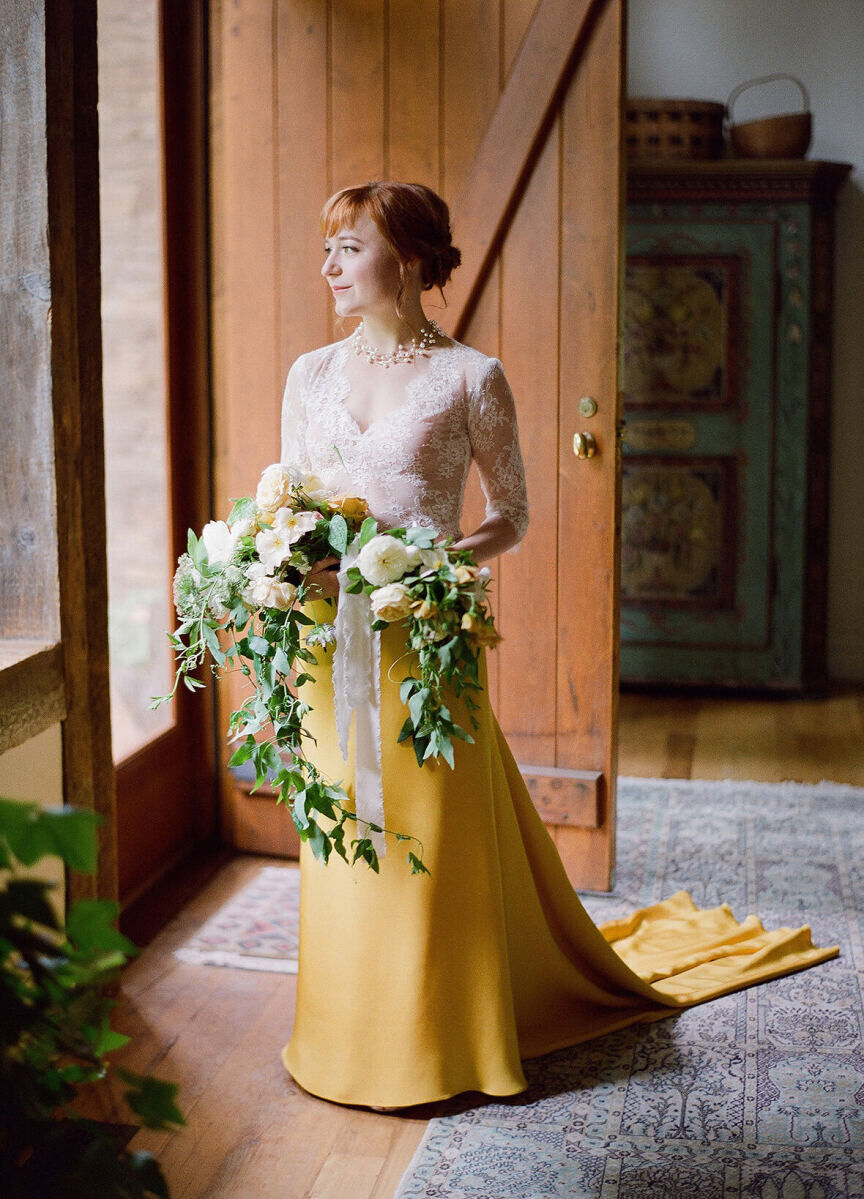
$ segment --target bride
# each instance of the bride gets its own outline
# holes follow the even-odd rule
[[[324,866],[303,846],[297,1013],[283,1061],[299,1085],[315,1095],[341,1103],[393,1108],[429,1102],[472,1090],[503,1097],[526,1089],[521,1060],[585,1041],[634,1022],[658,1019],[688,1005],[825,960],[838,952],[813,948],[807,929],[764,931],[754,916],[739,925],[726,907],[699,912],[684,893],[598,930],[576,897],[483,693],[473,744],[457,744],[455,771],[441,761],[418,768],[410,742],[396,743],[404,713],[399,696],[406,632],[396,623],[380,634],[381,769],[387,826],[415,834],[423,844],[429,876],[412,876],[399,845],[388,844],[379,875],[334,857]],[[423,312],[422,293],[445,286],[461,258],[451,241],[447,204],[425,186],[390,181],[347,188],[330,197],[322,212],[325,276],[337,316],[361,320],[350,337],[300,356],[289,373],[283,406],[282,459],[318,476],[330,493],[363,497],[382,528],[419,524],[431,527],[482,562],[513,548],[525,534],[528,512],[514,401],[500,362],[451,339]],[[333,715],[332,650],[321,649],[309,696],[315,765],[353,793],[353,754],[342,761]],[[478,468],[486,500],[485,520],[465,536],[459,522],[470,461]],[[318,618],[327,620],[326,603],[339,597],[335,558],[315,568]],[[454,718],[468,728],[468,718],[453,698]]]

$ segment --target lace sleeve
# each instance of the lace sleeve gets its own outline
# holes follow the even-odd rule
[[[281,417],[281,452],[280,461],[284,464],[295,465],[307,472],[311,470],[306,440],[306,411],[303,393],[306,387],[306,375],[302,357],[294,362],[288,374],[283,399]]]
[[[470,400],[469,413],[469,434],[473,457],[477,465],[486,501],[486,518],[495,515],[506,518],[513,526],[520,541],[525,534],[528,524],[528,506],[523,462],[519,444],[515,402],[500,361],[491,358]]]

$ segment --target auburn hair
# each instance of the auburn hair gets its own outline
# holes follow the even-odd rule
[[[397,312],[401,309],[407,285],[407,262],[416,261],[420,264],[421,289],[426,291],[436,287],[442,290],[461,261],[461,252],[452,244],[449,209],[444,200],[423,184],[376,180],[342,189],[329,198],[321,211],[320,222],[324,238],[334,237],[341,229],[351,228],[360,216],[367,216],[373,221],[400,265],[400,285],[397,297]]]

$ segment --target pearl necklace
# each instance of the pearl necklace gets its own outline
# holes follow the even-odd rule
[[[358,356],[363,357],[371,364],[381,366],[386,369],[397,364],[413,364],[416,356],[429,357],[429,346],[434,344],[438,337],[446,336],[434,320],[430,320],[419,330],[419,340],[413,337],[408,345],[399,344],[394,350],[387,352],[382,351],[373,346],[365,340],[365,322],[361,322],[352,335],[354,353]]]

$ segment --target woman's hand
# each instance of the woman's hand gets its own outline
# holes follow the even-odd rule
[[[309,593],[311,599],[338,598],[338,570],[339,558],[335,556],[328,556],[313,565],[305,577]]]

